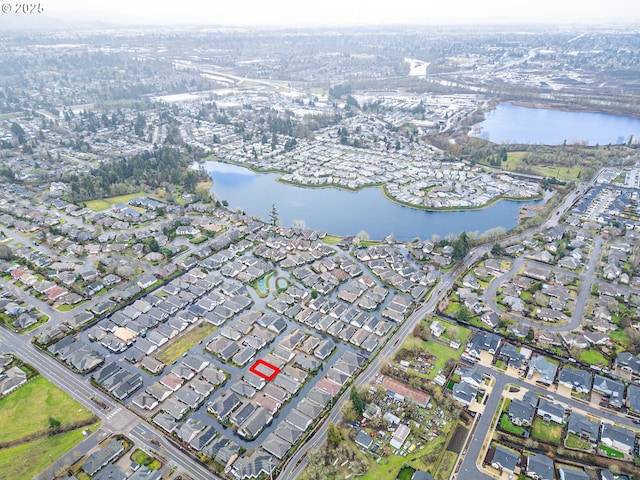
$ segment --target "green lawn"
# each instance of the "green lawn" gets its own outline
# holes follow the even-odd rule
[[[553,177],[560,180],[571,181],[579,181],[580,179],[581,166],[569,167],[558,165],[528,165],[526,166],[532,170],[532,173],[542,176]],[[526,152],[508,152],[507,157],[507,161],[501,162],[500,169],[507,171],[515,171],[518,166],[520,166],[521,160]],[[483,161],[483,163],[488,164],[488,161]]]
[[[73,431],[45,438],[35,442],[22,445],[12,448],[0,450],[0,477],[7,479],[26,479],[33,478],[48,467],[59,458],[68,452],[85,438],[82,433],[83,429],[78,429]]]
[[[397,480],[411,480],[413,475],[416,471],[412,468],[408,467],[403,467],[405,468],[402,468],[397,477]]]
[[[450,301],[447,306],[447,307],[444,312],[445,314],[450,316],[455,317],[460,307],[460,303],[456,301]]]
[[[175,339],[170,341],[160,352],[155,355],[155,358],[165,364],[168,365],[182,356],[182,355],[190,350],[209,335],[218,329],[217,327],[205,321],[200,321],[202,322],[184,334]]]
[[[143,451],[137,448],[130,456],[131,460],[141,465],[147,466],[151,471],[158,470],[161,466],[160,461],[148,455]]]
[[[598,351],[594,349],[587,350],[583,350],[581,351],[579,359],[583,362],[587,363],[591,365],[607,365],[608,363],[607,359],[603,355],[603,354]]]
[[[571,448],[579,450],[586,450],[588,451],[592,449],[592,444],[585,440],[574,434],[569,434],[565,441],[565,445],[567,448]]]
[[[405,457],[391,454],[387,457],[383,457],[378,463],[372,455],[362,453],[352,440],[348,439],[348,428],[341,427],[344,440],[339,447],[343,448],[366,462],[368,471],[362,476],[352,478],[360,480],[387,480],[396,479],[403,468],[408,467],[419,470],[435,471],[439,465],[444,469],[453,468],[449,464],[452,459],[445,454],[453,452],[447,452],[445,448],[449,439],[450,433],[455,430],[456,422],[451,422],[445,426],[441,434],[433,440],[426,443]],[[338,474],[327,477],[332,480],[344,479],[349,472],[348,464],[343,467],[337,464]],[[306,471],[299,478],[304,479],[308,478]],[[379,442],[383,445],[389,442],[389,439]],[[448,477],[437,476],[438,480],[443,480]],[[448,465],[443,465],[446,459]]]
[[[397,455],[389,455],[387,464],[383,462],[378,463],[370,461],[367,471],[363,476],[357,478],[363,480],[370,480],[391,479],[395,478],[403,466],[407,465],[422,470],[426,468],[421,459],[428,456],[439,453],[443,454],[446,452],[445,447],[450,429],[455,422],[448,425],[447,432],[424,445],[421,449],[417,449],[411,454],[409,454],[405,457]],[[339,475],[335,478],[345,478]]]
[[[552,422],[546,425],[541,417],[536,417],[534,420],[531,431],[531,435],[539,439],[547,441],[553,443],[557,443],[562,440],[563,426],[559,425]]]
[[[632,346],[632,342],[622,328],[619,328],[614,331],[609,333],[609,335],[612,341],[620,345],[626,349],[630,348]]]
[[[461,345],[461,349],[465,347],[467,340],[470,334],[470,329],[462,326],[458,325],[439,319],[442,324],[446,328],[444,333],[442,335],[442,339],[447,341],[456,340],[460,341]]]
[[[0,442],[15,440],[40,431],[45,431],[49,429],[49,416],[59,421],[62,426],[92,418],[92,413],[56,386],[43,377],[36,378],[0,400]]]
[[[434,477],[438,480],[449,480],[459,454],[446,450]]]
[[[141,197],[147,194],[144,192],[137,192],[137,193],[101,199],[92,200],[84,202],[86,207],[96,212],[105,210],[111,208],[113,205],[121,203],[127,203],[131,200],[135,198]]]
[[[608,447],[604,445],[600,445],[599,448],[600,450],[604,451],[607,456],[611,458],[624,458],[624,454],[623,453],[616,450]]]
[[[99,200],[94,200],[86,201],[85,203],[86,207],[96,212],[102,211],[111,208],[113,204],[112,204],[105,200],[97,199]]]
[[[337,236],[333,235],[327,235],[321,240],[325,243],[329,245],[333,245],[336,244],[342,240],[342,237]]]
[[[64,304],[66,305],[60,305],[56,307],[56,311],[57,310],[61,312],[67,312],[79,307],[88,302],[88,301],[89,300],[85,299],[76,304],[70,305]]]
[[[409,349],[419,346],[423,350],[435,356],[434,368],[426,371],[428,372],[424,376],[427,378],[432,379],[437,375],[439,370],[443,369],[447,360],[452,359],[457,362],[462,354],[462,349],[454,350],[448,346],[434,341],[424,341],[415,337],[411,334],[405,341],[402,346]]]
[[[522,435],[525,429],[512,423],[509,419],[507,413],[502,413],[500,420],[500,428],[508,432],[518,435]]]

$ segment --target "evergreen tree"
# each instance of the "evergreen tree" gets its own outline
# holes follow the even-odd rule
[[[364,411],[366,405],[355,386],[352,387],[350,394],[350,398],[353,404],[354,410],[358,413],[359,417]]]
[[[272,204],[271,209],[269,215],[270,223],[276,227],[279,223],[279,215],[275,204],[276,203]]]

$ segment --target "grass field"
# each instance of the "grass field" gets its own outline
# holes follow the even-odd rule
[[[76,422],[89,419],[93,414],[64,392],[43,377],[38,377],[0,400],[0,442],[15,440],[40,431],[46,431],[49,427],[49,416],[53,417],[60,422],[62,426]]]
[[[574,449],[590,451],[592,448],[592,444],[589,442],[581,438],[574,434],[569,434],[565,441],[565,446],[568,448],[572,448]]]
[[[402,470],[407,467],[419,470],[435,471],[440,463],[443,469],[453,468],[453,464],[449,467],[450,462],[457,454],[447,451],[445,447],[448,441],[452,427],[456,425],[456,421],[446,425],[441,435],[430,441],[406,456],[396,455],[391,455],[382,458],[378,463],[372,455],[363,453],[352,440],[348,439],[347,429],[342,427],[344,440],[339,447],[354,453],[356,457],[365,461],[367,465],[367,470],[365,474],[354,478],[361,480],[367,480],[396,479]],[[343,467],[338,464],[338,474],[327,477],[332,480],[344,479],[349,472],[348,465]],[[300,478],[307,479],[308,477],[305,470]],[[441,479],[446,477],[435,477]]]
[[[85,299],[76,304],[70,305],[64,304],[66,305],[60,305],[56,307],[56,311],[57,310],[61,312],[67,312],[75,309],[79,307],[88,302],[88,301],[89,300]]]
[[[465,349],[464,348],[469,337],[470,333],[470,329],[465,327],[441,320],[442,325],[446,327],[445,331],[442,335],[442,339],[446,341],[457,340],[461,342],[461,348]]]
[[[161,466],[160,461],[148,455],[143,451],[137,448],[130,456],[131,460],[141,465],[147,466],[151,471],[158,470]]]
[[[85,202],[86,207],[96,212],[102,211],[110,208],[114,205],[120,203],[127,203],[131,200],[135,198],[141,197],[147,195],[144,191],[131,194],[101,199],[92,200]]]
[[[85,438],[82,433],[83,429],[79,429],[50,437],[46,437],[38,441],[22,445],[12,448],[0,450],[0,477],[7,479],[26,479],[33,478],[52,464],[52,462],[59,458],[73,448]]]
[[[587,363],[590,365],[607,365],[608,363],[606,359],[603,354],[598,351],[593,349],[587,350],[582,350],[579,357],[580,361]]]
[[[531,170],[533,174],[543,176],[556,178],[565,181],[580,181],[581,168],[578,166],[570,167],[566,167],[558,165],[542,165],[527,165]],[[515,171],[520,166],[521,160],[525,154],[525,152],[509,152],[507,155],[507,161],[501,163],[500,169],[507,171]],[[488,161],[483,163],[488,164]]]
[[[446,451],[443,457],[434,477],[438,480],[449,480],[457,459],[458,459],[458,454],[450,451]]]
[[[155,355],[155,358],[168,365],[182,356],[186,352],[190,350],[202,340],[215,331],[216,331],[217,327],[203,320],[201,323],[176,339],[169,342],[160,352]]]
[[[500,428],[508,432],[518,435],[522,435],[525,429],[512,423],[509,419],[507,413],[502,413],[500,420]]]
[[[450,359],[459,360],[463,349],[455,350],[447,346],[434,341],[424,341],[411,335],[405,341],[402,346],[405,348],[412,349],[418,347],[425,351],[426,351],[435,356],[434,369],[428,370],[426,374],[422,375],[418,372],[418,374],[427,378],[432,379],[437,375],[439,370],[443,369],[447,360]]]
[[[620,345],[626,349],[631,348],[632,344],[631,340],[621,327],[614,331],[609,333],[609,335],[612,341]]]
[[[440,453],[444,454],[446,450],[444,448],[448,439],[449,426],[447,433],[439,436],[432,441],[427,443],[424,447],[405,457],[397,455],[389,455],[387,464],[383,462],[377,463],[370,460],[367,471],[363,476],[357,478],[364,480],[395,479],[403,466],[408,466],[422,470],[426,469],[430,470],[436,465],[432,465],[427,468],[422,460],[425,457],[436,455],[440,458]],[[344,476],[338,476],[335,478],[344,478]]]
[[[624,454],[623,453],[616,450],[608,447],[604,445],[600,445],[599,449],[605,452],[606,456],[612,458],[624,458]]]
[[[539,439],[554,443],[559,443],[562,439],[562,435],[563,429],[562,425],[559,425],[552,422],[548,424],[545,424],[541,417],[536,417],[533,422],[531,431],[531,435]]]
[[[332,235],[326,235],[322,240],[323,242],[327,244],[332,245],[336,244],[342,240],[342,237],[340,237]]]

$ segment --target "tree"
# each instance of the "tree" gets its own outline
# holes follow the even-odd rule
[[[195,192],[198,180],[198,176],[196,172],[192,170],[190,170],[186,172],[184,180],[184,187],[185,191],[190,192]]]
[[[50,416],[49,417],[48,419],[49,423],[49,429],[53,432],[57,432],[61,425],[61,422],[58,420]]]
[[[452,256],[454,260],[459,261],[463,259],[467,254],[470,248],[469,243],[469,239],[467,233],[463,231],[458,237],[457,239],[453,241],[452,245],[454,250]]]
[[[466,306],[461,304],[458,309],[456,313],[456,319],[460,322],[464,323],[468,323],[471,319],[471,314],[467,307]]]
[[[327,440],[330,446],[337,447],[341,443],[342,439],[342,434],[339,428],[332,422],[328,424],[327,435]]]
[[[449,375],[455,366],[455,362],[454,360],[450,358],[445,363],[443,370],[444,375],[447,376]]]
[[[320,449],[311,449],[307,455],[308,468],[306,470],[306,476],[307,480],[325,480],[328,478],[326,465],[325,464],[323,451]]]
[[[8,245],[4,244],[0,244],[0,259],[5,260],[11,260],[13,257],[12,251],[10,247]]]
[[[414,419],[418,418],[419,412],[418,407],[413,402],[409,401],[405,401],[404,406],[404,414],[407,419]]]
[[[157,238],[152,237],[148,244],[150,252],[159,252],[160,248],[160,247],[156,239]]]
[[[369,235],[366,231],[362,230],[354,237],[354,243],[362,243],[369,240],[370,239]]]
[[[502,252],[502,248],[500,244],[498,243],[494,243],[491,249],[491,253],[492,255],[497,256],[501,254]]]
[[[207,202],[211,199],[210,184],[203,184],[196,187],[196,194],[201,201],[203,202]]]
[[[376,403],[380,403],[386,398],[387,394],[387,392],[385,388],[380,385],[376,385],[374,388],[375,391],[373,395],[374,400]]]
[[[279,225],[279,215],[275,204],[276,203],[272,204],[271,209],[269,215],[270,223],[275,226]]]
[[[355,386],[352,386],[350,394],[350,399],[353,405],[354,409],[358,414],[359,417],[364,411],[366,405],[360,394]]]
[[[341,409],[341,412],[343,420],[348,423],[351,423],[357,420],[359,416],[358,412],[355,409],[351,400],[346,400]]]

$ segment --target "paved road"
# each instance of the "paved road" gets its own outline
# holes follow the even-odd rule
[[[582,322],[584,309],[592,287],[594,274],[597,268],[597,262],[599,258],[603,241],[602,237],[599,234],[595,239],[588,264],[582,276],[582,281],[580,290],[574,306],[570,322],[564,325],[548,325],[534,321],[515,312],[508,312],[509,315],[516,318],[521,323],[533,327],[555,332],[568,332],[579,328]],[[560,268],[527,259],[523,257],[519,257],[513,260],[512,266],[509,271],[494,279],[484,293],[483,296],[485,302],[489,308],[499,315],[507,313],[503,309],[499,307],[495,300],[497,291],[505,281],[516,276],[522,267],[526,264],[535,264],[541,268],[554,272],[572,275],[576,275],[575,273],[565,271]]]
[[[135,429],[139,432],[141,426],[146,432],[154,434],[166,452],[165,457],[169,459],[182,471],[187,473],[195,479],[219,478],[190,457],[181,452],[151,425],[146,423],[136,415],[92,387],[88,380],[83,379],[60,364],[56,360],[37,350],[29,344],[28,337],[18,335],[0,326],[0,353],[13,353],[23,360],[36,368],[41,375],[63,389],[76,400],[94,413],[113,432],[128,435]],[[91,398],[96,398],[110,408],[103,410]]]
[[[434,311],[438,302],[453,284],[462,271],[476,259],[481,257],[489,247],[477,248],[470,256],[468,260],[443,276],[441,282],[437,285],[427,301],[407,318],[367,367],[353,383],[358,389],[371,380],[379,370],[382,363],[386,361],[400,345],[402,340],[410,333],[418,322],[426,315]],[[298,477],[307,465],[306,455],[309,449],[320,447],[324,441],[329,423],[336,423],[340,421],[341,415],[341,408],[344,402],[349,396],[349,388],[335,403],[328,417],[302,447],[290,458],[279,477],[285,479],[293,479]]]
[[[378,371],[382,362],[387,360],[400,346],[402,342],[421,318],[434,311],[438,303],[445,295],[459,276],[491,249],[489,245],[484,245],[471,250],[460,266],[443,276],[440,282],[431,293],[427,301],[414,312],[398,329],[368,366],[357,378],[354,383],[358,388],[370,381]],[[288,480],[298,478],[303,471],[307,464],[306,455],[309,450],[321,446],[324,441],[329,423],[336,423],[341,420],[340,410],[344,402],[348,397],[348,389],[335,403],[334,407],[327,418],[287,462],[279,477]],[[558,225],[560,219],[595,182],[600,173],[589,184],[579,187],[576,191],[569,194],[548,220],[541,226],[504,239],[502,244],[514,244],[523,240],[535,232]],[[465,478],[488,478],[474,466],[475,472],[472,476]],[[486,432],[487,424],[483,423],[475,432]],[[492,394],[488,401],[494,402],[493,409],[497,407],[498,399],[494,399]],[[462,468],[471,469],[469,465],[463,463]],[[477,434],[472,441],[477,443]]]
[[[483,458],[479,458],[486,434],[490,431],[493,416],[497,409],[501,395],[507,385],[514,384],[526,389],[534,391],[543,397],[550,393],[549,389],[526,382],[519,378],[515,378],[487,367],[476,365],[476,369],[495,378],[496,381],[492,392],[485,406],[485,414],[481,416],[477,423],[476,433],[467,447],[467,452],[461,464],[459,478],[463,480],[470,479],[489,479],[493,478],[478,470],[477,464],[482,464]],[[562,396],[554,391],[553,395],[556,403],[561,403],[572,409],[579,409],[614,423],[628,427],[636,428],[631,419],[606,409],[581,402],[572,398]]]
[[[574,319],[582,320],[585,306],[592,287],[594,274],[597,268],[598,261],[603,243],[603,238],[599,235],[597,235],[592,249],[590,258],[582,281],[581,288],[577,299],[575,308],[572,317]]]

